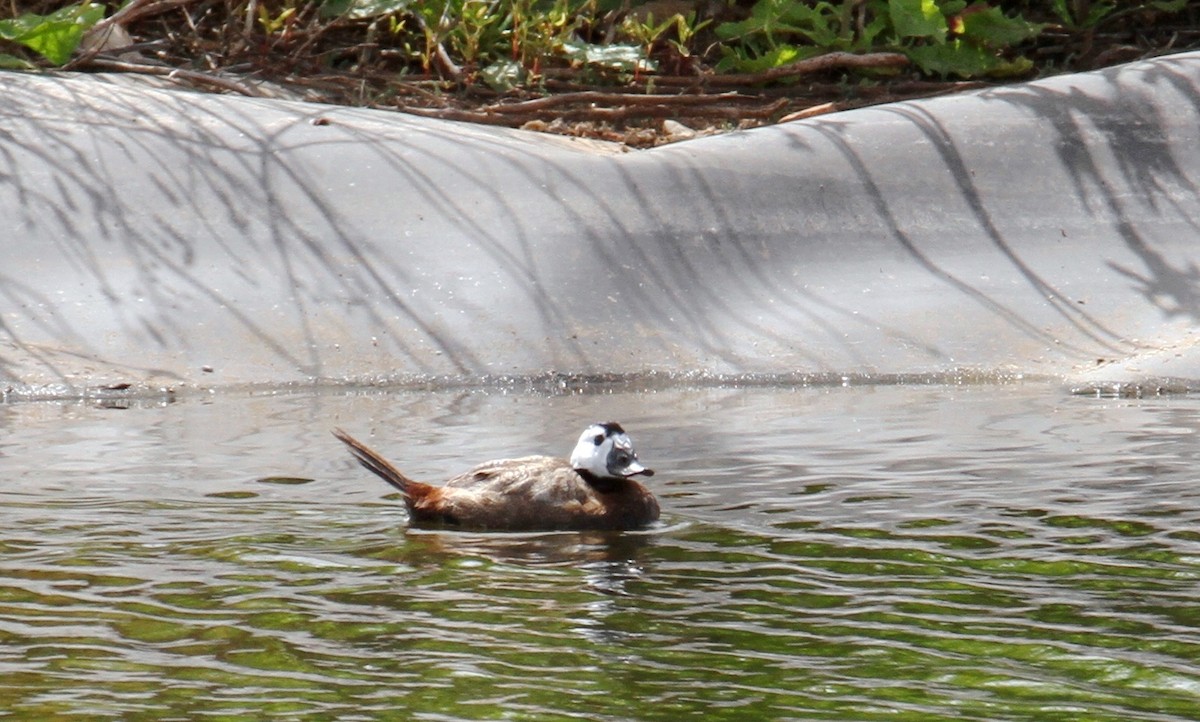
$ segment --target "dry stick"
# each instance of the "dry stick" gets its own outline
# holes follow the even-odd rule
[[[246,8],[243,30],[243,34],[248,38],[252,35],[258,8],[258,0],[248,0]]]
[[[982,81],[894,81],[874,87],[866,86],[854,87],[855,94],[867,97],[899,95],[925,95],[949,93],[988,87],[989,83]],[[845,85],[834,83],[823,84],[815,83],[807,86],[811,90],[822,90],[826,92],[840,94],[844,92]]]
[[[778,123],[784,123],[839,111],[841,109],[841,104],[833,102],[827,102],[807,107],[788,114],[779,119]]]
[[[651,105],[629,104],[618,107],[600,107],[558,110],[555,115],[575,121],[615,121],[638,117],[665,118],[677,116],[680,112],[679,105],[661,104]],[[401,112],[433,118],[471,122],[481,124],[516,126],[532,120],[540,119],[550,108],[528,109],[521,113],[509,113],[501,114],[487,111],[468,111],[456,109],[435,109],[419,107],[400,107]],[[689,115],[730,120],[768,117],[783,109],[788,103],[787,99],[780,100],[754,108],[727,107],[711,104],[707,106],[697,103],[689,109]],[[668,96],[673,97],[701,98],[704,96]]]
[[[319,13],[313,18],[317,25],[317,29],[307,32],[302,43],[291,53],[291,57],[299,59],[303,53],[307,52],[310,47],[314,45],[329,31],[339,26],[340,17],[329,22],[321,22]],[[377,32],[377,21],[369,23],[367,31],[368,35],[364,45],[371,45],[378,49],[378,42],[370,40],[371,34]],[[247,29],[246,36],[249,37],[252,33]]]
[[[139,19],[168,11],[173,8],[187,4],[196,0],[133,0],[109,17],[100,20],[87,31],[87,36],[95,38],[108,33],[115,26],[123,27]],[[72,70],[92,63],[93,59],[104,51],[104,42],[98,42],[90,49],[81,51],[79,55],[63,66],[63,70]]]
[[[496,119],[490,118],[491,114],[524,115],[535,111],[583,102],[618,104],[626,106],[640,104],[703,105],[724,100],[736,100],[748,97],[734,92],[727,92],[716,95],[691,94],[683,95],[605,93],[597,91],[581,91],[544,97],[528,101],[491,105],[478,112],[455,111],[455,113],[479,118],[489,116],[488,120],[479,119],[474,122],[503,123]],[[750,86],[784,78],[838,68],[899,67],[907,65],[909,61],[902,53],[887,53],[856,54],[843,52],[833,52],[752,74],[714,75],[690,79],[694,85],[739,86]],[[622,118],[638,115],[630,110],[616,109],[617,116]],[[595,108],[591,117],[601,120],[607,111]],[[740,117],[767,117],[772,111],[761,116],[745,115]]]
[[[755,73],[741,74],[717,74],[674,76],[654,76],[650,82],[660,86],[678,87],[729,86],[750,86],[790,77],[843,68],[864,68],[903,67],[909,64],[907,57],[899,53],[879,53],[857,54],[838,51],[802,60]]]
[[[590,120],[615,121],[640,117],[669,118],[679,115],[679,107],[660,105],[658,106],[629,106],[606,108],[591,108],[579,110],[567,111],[564,115],[572,120]],[[735,108],[719,106],[704,107],[692,109],[696,117],[717,118],[727,120],[737,120],[747,118],[767,118],[780,110],[788,104],[785,98],[756,108]]]
[[[857,54],[842,52],[833,52],[762,71],[757,73],[712,75],[704,78],[701,83],[711,85],[751,85],[801,75],[833,69],[875,67],[902,67],[908,65],[908,57],[899,53],[883,53]]]
[[[416,24],[426,37],[428,43],[431,39],[433,45],[429,64],[444,77],[459,82],[463,79],[463,69],[453,61],[439,36],[431,32],[421,13],[415,13]],[[445,20],[446,16],[450,9],[450,4],[446,4],[442,20]]]
[[[119,10],[109,17],[101,20],[95,25],[101,27],[114,24],[127,25],[137,20],[167,11],[175,7],[193,2],[196,0],[133,0],[129,4]]]
[[[728,92],[712,95],[653,94],[591,91],[581,91],[548,96],[526,101],[493,104],[484,108],[480,111],[503,114],[519,114],[562,106],[584,103],[635,105],[700,105],[739,100],[750,102],[757,99],[734,92]]]
[[[397,110],[408,114],[437,119],[460,121],[489,125],[501,125],[510,126],[515,124],[514,119],[508,117],[471,111],[466,111],[450,108],[433,108],[400,106]]]
[[[86,62],[88,66],[106,70],[162,76],[172,79],[180,79],[207,85],[252,97],[259,97],[263,95],[251,87],[236,81],[196,71],[174,68],[167,66],[138,63],[95,57]]]

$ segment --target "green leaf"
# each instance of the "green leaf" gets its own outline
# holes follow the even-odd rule
[[[961,17],[961,28],[960,32],[963,37],[994,48],[1004,48],[1035,37],[1041,33],[1045,25],[1029,22],[1020,17],[1008,18],[999,7],[990,7],[982,10],[964,13]]]
[[[723,23],[715,28],[715,32],[721,40],[743,40],[755,37],[765,38],[767,45],[772,48],[798,36],[816,45],[829,49],[848,44],[852,38],[853,30],[845,21],[841,10],[830,2],[823,1],[810,4],[796,0],[759,0],[751,10],[751,16],[739,22]]]
[[[375,18],[407,10],[414,0],[326,0],[320,4],[319,15],[324,18],[337,17],[344,17],[357,20]]]
[[[1114,2],[1103,0],[1099,2],[1083,4],[1087,15],[1083,17],[1077,17],[1073,9],[1074,4],[1064,0],[1052,0],[1051,5],[1053,11],[1063,22],[1066,27],[1077,30],[1092,28],[1116,9]]]
[[[482,69],[479,74],[485,83],[494,90],[502,93],[512,89],[523,82],[526,74],[524,66],[520,62],[513,60],[502,60],[490,64]]]
[[[774,47],[757,56],[751,56],[726,48],[722,49],[725,56],[717,65],[717,71],[724,72],[731,70],[742,73],[755,73],[767,70],[818,55],[825,52],[819,48],[811,47],[799,47],[785,44]]]
[[[16,18],[0,21],[0,38],[19,43],[42,55],[56,65],[63,65],[68,61],[82,39],[84,32],[104,17],[105,7],[97,2],[68,6],[48,15],[24,14]]]
[[[561,52],[570,59],[584,64],[622,71],[645,71],[655,69],[655,64],[646,58],[641,47],[632,45],[599,45],[587,43],[563,42],[560,47]]]
[[[13,55],[4,53],[0,53],[0,69],[30,70],[36,67],[28,61]]]
[[[877,39],[890,29],[890,21],[885,13],[876,17],[862,29],[855,49],[865,52],[874,50]]]
[[[957,75],[968,78],[984,75],[994,69],[1000,62],[993,52],[979,46],[956,39],[949,42],[908,48],[905,52],[908,56],[923,72],[945,76],[950,75]]]
[[[898,37],[908,37],[931,38],[939,41],[945,38],[948,28],[945,17],[935,0],[889,0],[888,4],[893,26]]]
[[[1050,6],[1056,16],[1063,21],[1064,25],[1070,26],[1074,25],[1073,16],[1066,0],[1051,0]]]
[[[782,18],[791,31],[804,37],[814,44],[827,48],[835,45],[840,39],[841,19],[837,10],[829,2],[820,2],[811,7],[794,2]]]
[[[1025,76],[1033,69],[1034,65],[1033,61],[1028,58],[1022,56],[1009,60],[999,60],[995,66],[986,74],[990,77],[1010,77]]]
[[[104,6],[97,3],[71,5],[49,15],[25,14],[13,19],[0,21],[0,38],[21,43],[60,64],[65,62],[78,45],[85,31],[104,17]]]
[[[721,40],[731,40],[750,37],[761,34],[765,36],[771,44],[775,44],[774,35],[778,33],[789,33],[796,30],[785,22],[783,18],[791,6],[796,5],[795,0],[759,0],[753,7],[749,17],[741,21],[723,23],[715,28],[715,32]]]
[[[984,76],[993,77],[1006,77],[1026,74],[1033,68],[1033,62],[1026,57],[1019,57],[1010,61],[999,57],[993,50],[960,39],[956,39],[946,43],[926,45],[910,48],[905,51],[909,58],[926,73],[942,75],[956,75],[967,78]]]

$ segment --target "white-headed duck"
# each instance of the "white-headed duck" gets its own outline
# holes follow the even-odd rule
[[[524,530],[625,530],[645,527],[659,518],[659,505],[653,494],[633,477],[639,475],[652,476],[654,472],[640,464],[630,438],[617,422],[591,424],[580,436],[569,461],[547,456],[531,456],[486,462],[449,480],[441,487],[411,480],[378,454],[340,429],[333,430],[334,436],[346,444],[359,463],[398,490],[404,498],[413,524],[454,526],[469,529]]]

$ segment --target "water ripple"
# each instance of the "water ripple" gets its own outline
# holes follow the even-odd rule
[[[706,389],[574,397],[405,394],[250,397],[121,410],[3,407],[5,486],[0,492],[5,533],[0,540],[0,705],[13,719],[263,719],[632,719],[1078,720],[1192,720],[1200,702],[1200,615],[1194,602],[1200,571],[1200,490],[1194,485],[1199,407],[1191,398],[1124,400],[1071,398],[1052,388],[1010,386],[841,389]],[[337,450],[325,427],[356,423],[390,453],[411,453],[404,466],[419,476],[450,475],[471,459],[543,449],[529,443],[595,418],[621,418],[652,465],[667,517],[659,527],[634,534],[485,534],[403,531],[404,512]],[[403,428],[404,443],[384,432]]]

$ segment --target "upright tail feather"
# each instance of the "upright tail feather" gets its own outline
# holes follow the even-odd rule
[[[433,490],[429,485],[415,481],[407,477],[381,456],[339,428],[335,428],[332,432],[335,437],[346,444],[352,454],[362,466],[381,478],[404,495],[406,501],[410,506],[414,498],[419,498]]]

